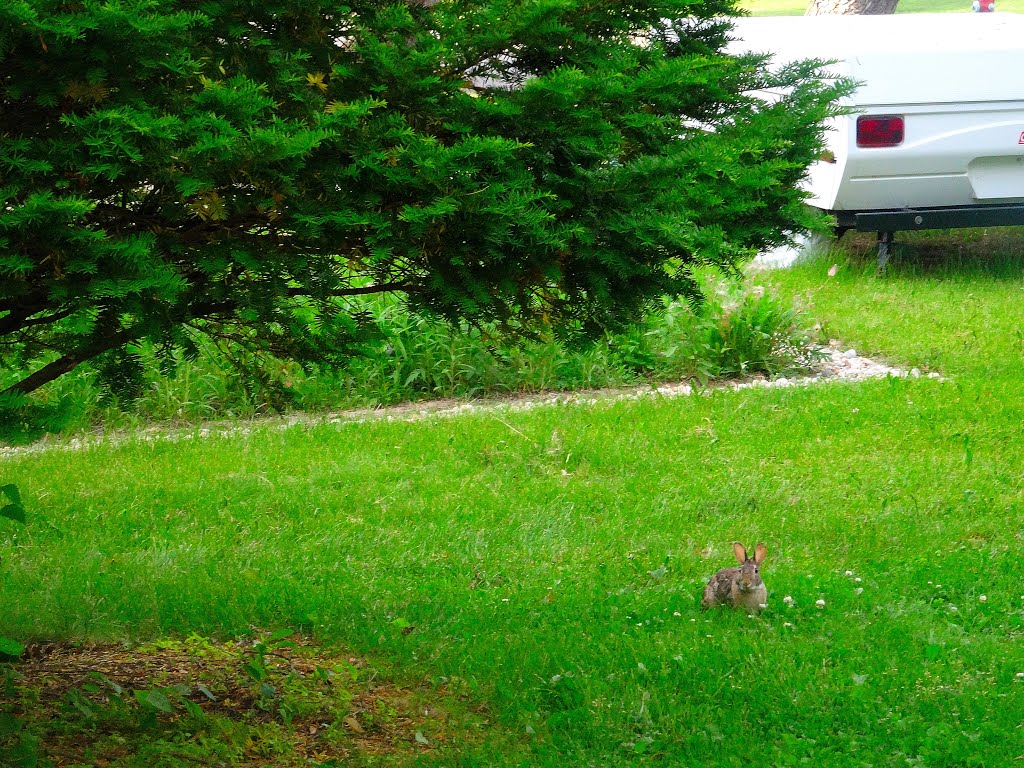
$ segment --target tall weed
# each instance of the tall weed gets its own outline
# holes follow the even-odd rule
[[[51,422],[52,431],[77,431],[91,426],[128,427],[149,421],[192,422],[217,418],[249,418],[274,411],[342,409],[438,398],[479,398],[521,393],[631,386],[644,382],[695,379],[701,382],[755,374],[774,376],[806,370],[813,364],[817,328],[805,310],[783,301],[761,287],[708,273],[699,276],[704,300],[693,307],[682,299],[668,300],[626,332],[606,336],[583,348],[567,348],[553,340],[512,340],[501,336],[495,328],[457,327],[407,311],[396,301],[383,296],[364,299],[364,306],[379,330],[379,341],[369,344],[340,369],[309,369],[281,360],[241,360],[245,353],[200,341],[198,358],[179,359],[171,371],[160,365],[153,349],[136,350],[143,363],[144,377],[139,395],[127,400],[101,388],[88,366],[58,380],[40,393],[41,404],[58,405],[61,417]]]

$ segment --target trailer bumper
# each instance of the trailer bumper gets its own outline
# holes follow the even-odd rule
[[[843,231],[853,229],[860,231],[889,232],[913,230],[942,229],[1024,225],[1024,203],[1014,203],[953,207],[883,210],[859,211],[833,211],[839,229]]]

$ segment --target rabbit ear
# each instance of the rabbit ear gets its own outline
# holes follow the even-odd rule
[[[734,542],[733,547],[735,556],[739,563],[742,564],[746,561],[746,551],[743,545],[738,542]]]
[[[755,564],[760,565],[765,558],[767,553],[766,545],[763,543],[758,543],[755,548],[754,560]]]

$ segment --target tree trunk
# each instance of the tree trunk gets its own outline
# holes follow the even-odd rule
[[[894,13],[898,0],[811,0],[805,15],[826,15],[830,14],[843,15],[861,14],[870,15],[890,14]]]

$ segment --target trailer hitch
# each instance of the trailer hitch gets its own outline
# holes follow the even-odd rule
[[[878,264],[877,268],[879,273],[883,273],[885,271],[891,255],[894,242],[894,232],[890,231],[879,231],[877,234],[877,241],[878,245],[877,256]]]

